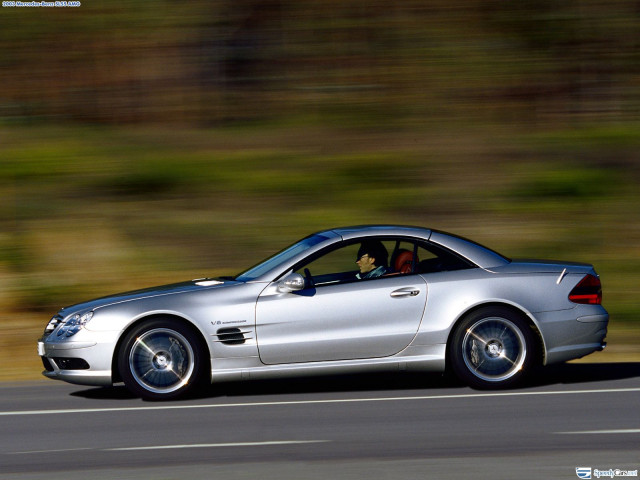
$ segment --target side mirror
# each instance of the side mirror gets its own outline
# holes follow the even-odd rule
[[[302,290],[305,286],[305,280],[303,276],[297,273],[291,273],[278,283],[277,288],[279,292],[284,293],[288,293]]]

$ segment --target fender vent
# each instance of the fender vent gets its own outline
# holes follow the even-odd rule
[[[245,343],[245,337],[243,333],[240,328],[222,328],[217,331],[216,335],[221,343],[228,345],[237,345]]]

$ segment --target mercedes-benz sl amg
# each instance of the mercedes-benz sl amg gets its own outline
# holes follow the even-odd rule
[[[235,277],[201,279],[115,295],[63,308],[49,322],[37,346],[47,377],[83,385],[108,386],[122,381],[132,393],[147,399],[173,399],[216,381],[323,374],[328,375],[382,370],[451,372],[473,388],[507,388],[520,381],[534,368],[578,358],[604,348],[609,313],[602,306],[601,282],[593,267],[587,264],[512,260],[469,240],[443,232],[415,227],[385,226],[360,226],[334,229],[312,234]]]

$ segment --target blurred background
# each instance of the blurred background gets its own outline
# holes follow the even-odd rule
[[[231,0],[179,2],[162,0],[113,0],[66,8],[0,8],[0,365],[0,380],[41,378],[35,344],[47,321],[60,307],[110,293],[200,277],[233,274],[315,230],[352,224],[395,223],[432,227],[464,235],[512,257],[563,259],[593,263],[603,279],[605,306],[612,316],[608,350],[590,361],[629,359],[640,354],[638,322],[640,307],[640,2],[628,0],[506,2],[494,0],[407,0],[396,3],[376,0]]]

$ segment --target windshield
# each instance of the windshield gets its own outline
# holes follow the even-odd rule
[[[304,251],[330,238],[330,237],[320,234],[314,234],[286,248],[280,252],[258,264],[246,271],[238,275],[234,280],[245,282],[251,281],[263,275],[280,264],[292,259],[299,254]]]

